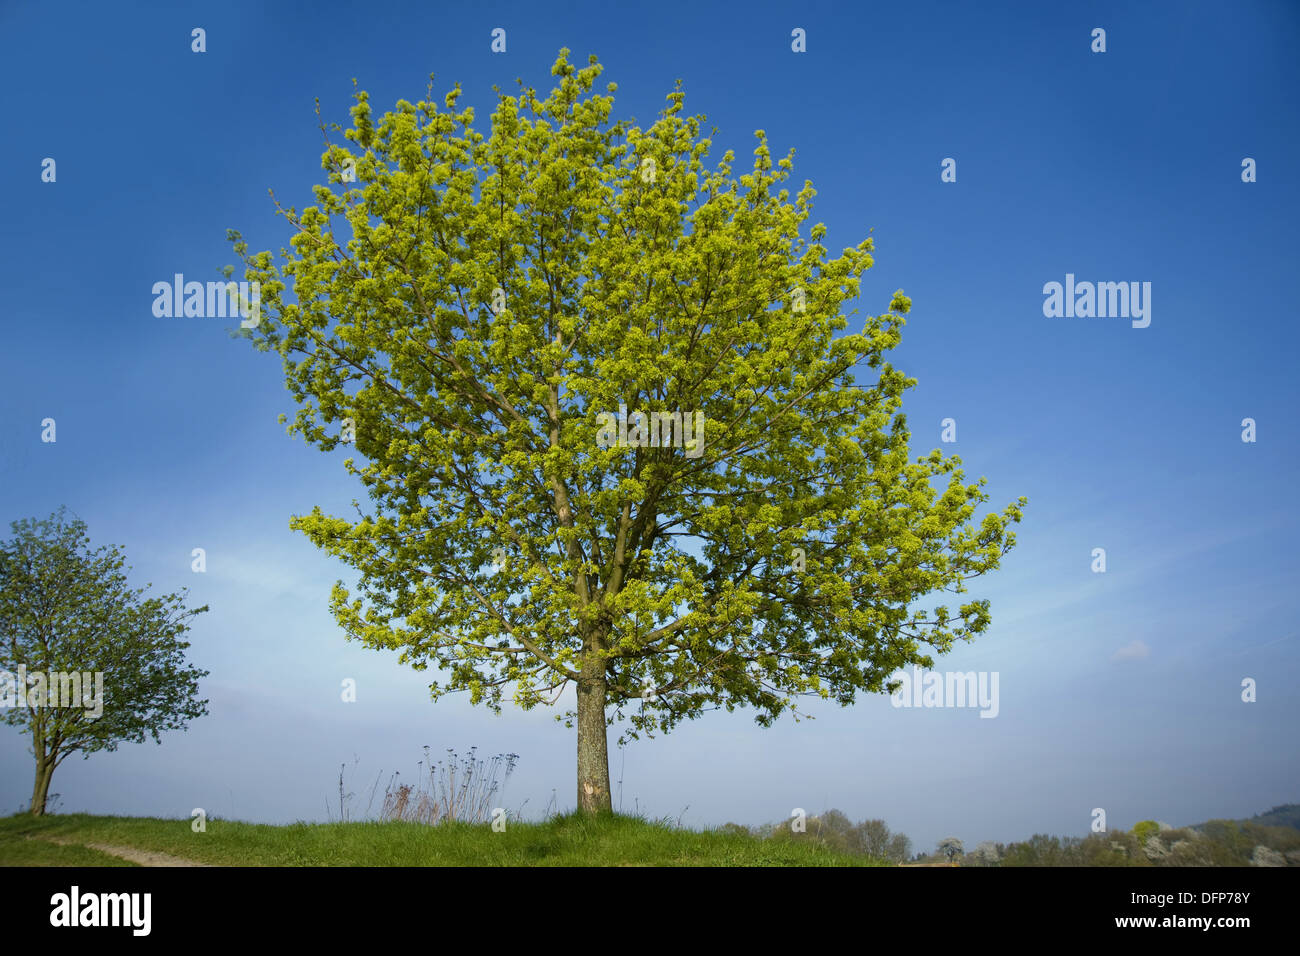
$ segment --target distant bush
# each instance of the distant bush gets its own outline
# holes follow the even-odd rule
[[[720,829],[724,832],[745,832],[762,839],[783,842],[815,843],[839,852],[897,863],[907,862],[912,852],[911,840],[905,834],[892,832],[882,819],[868,819],[855,824],[838,809],[831,809],[818,816],[807,818],[805,832],[793,832],[789,820],[748,828],[730,822]]]

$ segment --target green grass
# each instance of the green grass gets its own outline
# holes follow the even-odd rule
[[[206,833],[192,833],[190,820],[96,816],[78,814],[37,817],[22,814],[0,819],[0,865],[130,865],[84,847],[58,846],[39,837],[131,847],[217,865],[308,866],[618,866],[855,866],[888,865],[872,859],[839,853],[809,841],[763,840],[744,834],[688,830],[635,817],[610,815],[590,819],[572,813],[541,823],[508,823],[504,832],[493,832],[488,824],[343,823],[276,826],[208,819]]]
[[[137,865],[126,860],[80,845],[59,845],[36,839],[28,839],[22,835],[14,835],[5,830],[0,836],[0,866],[46,866],[105,867],[124,866],[128,867]]]

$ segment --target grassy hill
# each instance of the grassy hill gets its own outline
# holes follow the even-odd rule
[[[882,861],[838,852],[813,842],[773,841],[738,832],[693,831],[634,817],[613,816],[591,819],[570,814],[541,823],[508,823],[504,832],[494,832],[488,824],[351,823],[268,825],[209,819],[205,833],[193,833],[190,820],[80,815],[51,815],[41,818],[20,814],[0,819],[0,866],[136,866],[123,855],[158,865],[381,866],[859,866],[886,865]]]

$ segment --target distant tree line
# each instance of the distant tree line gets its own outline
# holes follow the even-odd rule
[[[1158,866],[1167,867],[1210,866],[1300,866],[1300,830],[1281,826],[1264,826],[1248,821],[1214,820],[1193,827],[1175,828],[1150,820],[1137,823],[1132,830],[1090,834],[1086,837],[1058,837],[1039,833],[1022,842],[1005,844],[984,843],[961,861],[964,866]]]
[[[816,816],[808,817],[802,829],[793,828],[789,819],[752,828],[730,822],[722,828],[724,832],[737,832],[775,841],[806,841],[819,843],[834,851],[863,856],[896,863],[908,862],[912,854],[912,842],[906,834],[892,832],[883,819],[868,819],[855,824],[843,813],[835,808]]]
[[[905,834],[892,832],[883,819],[868,819],[855,824],[843,813],[833,808],[794,827],[789,819],[752,828],[729,822],[722,831],[742,833],[763,839],[783,841],[812,841],[838,852],[860,855],[894,863],[957,863],[966,867],[1018,866],[1300,866],[1300,828],[1295,825],[1269,825],[1281,821],[1300,823],[1300,805],[1283,805],[1250,820],[1213,820],[1194,826],[1175,828],[1153,820],[1140,821],[1131,831],[1116,830],[1079,837],[1060,837],[1037,833],[1025,841],[1009,843],[982,842],[968,852],[955,836],[942,839],[931,854],[914,853],[911,841]]]

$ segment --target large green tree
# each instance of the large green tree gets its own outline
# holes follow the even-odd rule
[[[497,710],[507,692],[525,709],[576,690],[577,804],[586,811],[610,808],[606,726],[624,720],[630,734],[667,729],[710,708],[751,706],[764,726],[807,693],[849,704],[858,692],[887,691],[891,673],[988,628],[987,601],[920,610],[917,600],[997,567],[1025,499],[976,520],[985,493],[938,451],[911,461],[901,397],[913,382],[883,359],[898,342],[910,301],[900,292],[856,333],[842,335],[872,253],[870,238],[830,258],[822,223],[805,230],[815,192],[809,182],[790,195],[791,157],[774,162],[761,130],[750,170],[733,177],[731,150],[712,166],[701,117],[685,116],[680,83],[653,126],[611,120],[613,97],[594,92],[601,66],[574,67],[561,50],[550,93],[500,94],[485,136],[455,86],[442,101],[400,102],[376,121],[366,92],[356,91],[350,129],[323,123],[325,185],[315,186],[313,206],[278,208],[295,230],[279,261],[230,232],[245,278],[261,285],[259,322],[237,333],[280,355],[298,408],[289,429],[324,450],[355,442],[345,466],[367,488],[371,507],[346,518],[313,510],[290,524],[360,572],[357,593],[335,585],[332,612],[350,638],[400,652],[403,663],[441,669],[431,694],[462,690]],[[658,419],[648,443],[634,413],[683,414],[689,435]],[[624,406],[633,420],[626,440],[609,422]]]
[[[85,523],[60,511],[46,519],[12,522],[13,539],[0,544],[0,672],[1,720],[31,735],[36,767],[30,813],[43,815],[54,770],[71,754],[115,750],[121,742],[143,742],[148,735],[158,742],[163,731],[184,728],[189,720],[205,714],[208,701],[197,699],[198,680],[208,674],[184,663],[189,620],[208,608],[186,609],[182,593],[148,597],[144,588],[129,588],[121,552],[115,545],[91,549]]]

